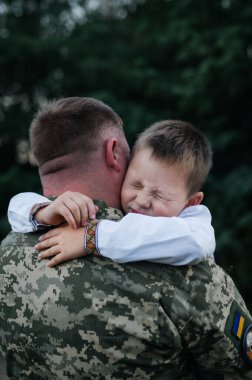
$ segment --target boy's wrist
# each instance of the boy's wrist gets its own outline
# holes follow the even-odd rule
[[[34,231],[35,231],[46,228],[52,226],[49,224],[43,223],[43,221],[41,220],[37,220],[38,212],[42,209],[48,206],[51,202],[42,202],[44,203],[40,203],[34,204],[30,211],[29,216],[29,220],[32,225]]]

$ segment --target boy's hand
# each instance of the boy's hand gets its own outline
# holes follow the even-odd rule
[[[54,256],[47,265],[48,267],[52,267],[57,265],[66,261],[85,256],[84,252],[84,228],[73,229],[69,226],[64,226],[66,227],[55,228],[44,234],[39,237],[40,242],[34,246],[36,250],[41,251],[38,257],[41,259],[49,258]]]
[[[47,206],[42,208],[35,214],[35,218],[38,223],[52,225],[58,225],[64,222],[66,222],[73,228],[83,227],[87,225],[87,219],[95,219],[98,207],[94,205],[93,200],[87,196],[81,193],[77,192],[73,192],[67,191],[61,195],[51,203]]]

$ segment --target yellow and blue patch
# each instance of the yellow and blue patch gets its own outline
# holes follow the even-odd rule
[[[226,323],[225,330],[226,335],[229,337],[234,345],[240,353],[246,363],[250,366],[252,366],[252,321],[250,316],[246,314],[246,312],[240,307],[236,301],[233,301],[228,318]]]
[[[237,338],[241,339],[242,334],[244,329],[245,319],[238,311],[236,311],[234,320],[232,332]]]

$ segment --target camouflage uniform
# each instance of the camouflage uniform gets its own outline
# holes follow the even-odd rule
[[[225,374],[225,379],[252,379],[252,372],[243,359],[241,341],[231,333],[235,312],[240,311],[244,317],[244,329],[251,321],[250,316],[231,279],[211,260],[195,266],[175,267],[144,262],[121,265],[106,259],[91,257],[71,261],[55,268],[46,268],[46,260],[38,261],[34,247],[40,233],[21,234],[10,233],[2,243],[0,254],[0,352],[6,358],[8,376],[12,379],[68,379],[96,379],[100,380],[125,379],[181,379],[194,379],[193,369],[195,361],[203,368]],[[114,219],[121,218],[118,210],[103,208],[100,217]]]

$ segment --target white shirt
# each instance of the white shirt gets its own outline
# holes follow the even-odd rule
[[[181,265],[196,264],[213,255],[215,248],[215,241],[214,230],[211,224],[211,214],[207,207],[202,205],[186,207],[178,217],[152,217],[144,215],[131,213],[123,217],[121,221],[116,222],[108,220],[103,220],[98,224],[97,235],[97,247],[102,256],[109,258],[114,261],[123,263],[144,260],[173,265]],[[37,203],[48,202],[48,198],[34,193],[20,193],[11,199],[8,210],[8,218],[14,232],[32,232],[33,228],[29,218],[29,214],[33,205]]]

